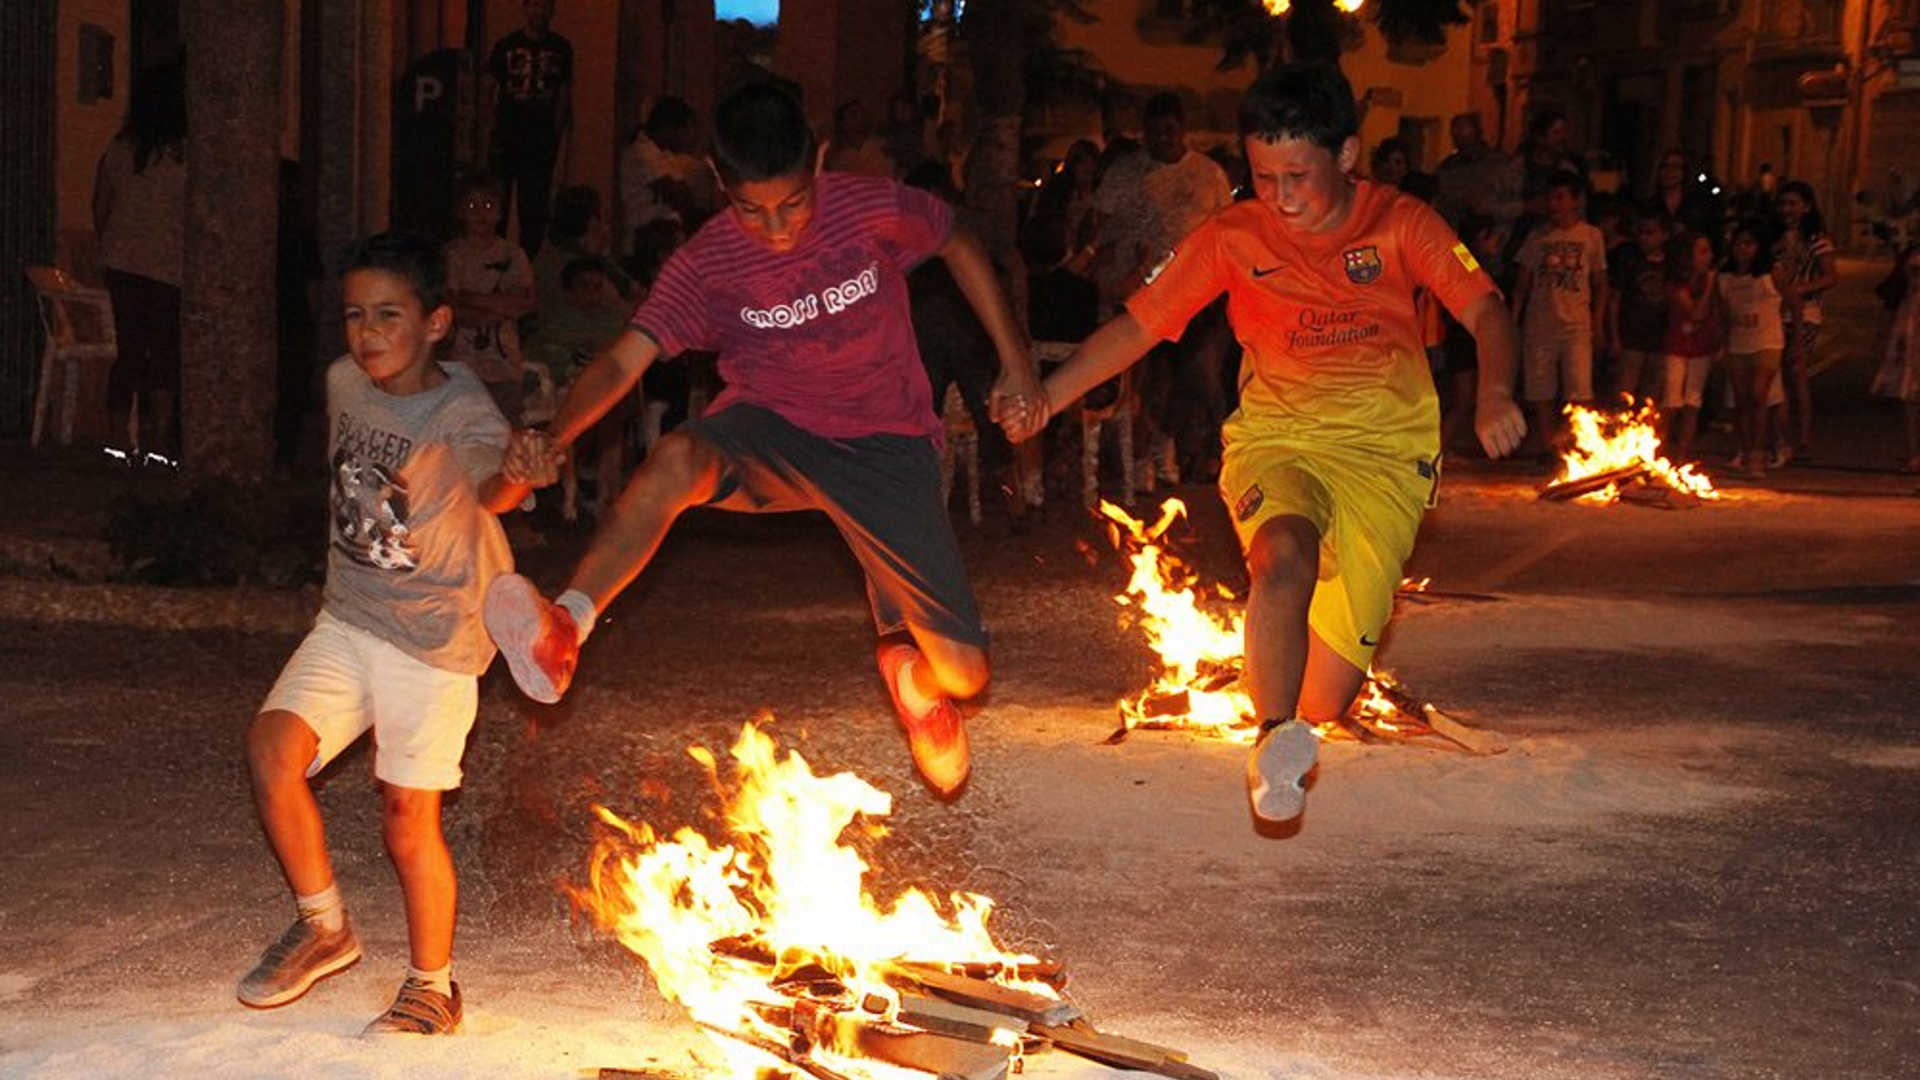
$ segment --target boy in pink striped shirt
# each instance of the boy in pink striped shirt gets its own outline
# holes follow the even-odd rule
[[[880,640],[877,658],[922,777],[943,798],[957,793],[968,775],[969,753],[957,700],[975,696],[988,682],[987,640],[940,496],[936,443],[942,430],[913,337],[905,274],[924,258],[940,255],[996,345],[1002,371],[992,394],[995,418],[1018,431],[1037,406],[1037,380],[1027,349],[983,251],[937,198],[888,180],[821,171],[821,154],[797,100],[780,88],[762,84],[737,91],[716,109],[711,157],[729,205],[672,256],[624,333],[579,376],[551,425],[550,439],[563,448],[630,391],[654,360],[690,350],[715,351],[727,386],[708,413],[656,442],[560,597],[549,603],[524,576],[502,576],[489,591],[484,618],[520,688],[536,701],[558,701],[597,614],[647,565],[677,515],[695,505],[747,512],[822,510],[836,524],[863,568]]]

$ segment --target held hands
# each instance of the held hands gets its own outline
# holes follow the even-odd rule
[[[517,429],[512,434],[500,468],[501,475],[510,482],[536,488],[548,486],[557,481],[560,466],[565,460],[565,450],[557,446],[547,432],[534,429]]]
[[[1513,453],[1519,446],[1528,429],[1523,414],[1509,394],[1496,394],[1490,395],[1483,394],[1478,398],[1475,418],[1475,430],[1483,448],[1490,459],[1498,459]]]
[[[1003,363],[1001,374],[992,388],[989,405],[990,417],[1002,427],[1011,443],[1018,444],[1030,439],[1044,429],[1050,414],[1049,405],[1028,363]]]

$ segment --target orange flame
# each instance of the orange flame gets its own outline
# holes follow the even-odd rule
[[[978,894],[951,892],[943,904],[912,887],[882,905],[866,891],[867,861],[841,838],[854,827],[877,839],[885,832],[876,822],[891,813],[891,796],[850,772],[817,776],[797,751],[779,755],[774,739],[749,722],[731,748],[732,782],[721,782],[714,756],[702,746],[688,749],[722,793],[725,844],[687,827],[662,840],[647,823],[630,823],[602,806],[594,809],[609,829],[592,856],[588,887],[569,890],[600,926],[645,960],[662,994],[704,1025],[789,1046],[793,1034],[767,1014],[793,1002],[772,984],[810,965],[838,980],[851,1007],[878,995],[890,1016],[900,1000],[883,976],[892,962],[999,964],[1008,971],[1035,958],[1000,949],[986,927],[994,902]],[[873,1080],[920,1075],[818,1045],[804,1052],[848,1076]],[[716,1038],[737,1078],[752,1078],[771,1063],[768,1054]],[[1057,998],[1051,985],[1002,977],[1000,983]]]
[[[1164,501],[1159,519],[1150,527],[1104,499],[1099,511],[1108,520],[1113,543],[1125,553],[1133,572],[1116,602],[1128,609],[1161,666],[1147,689],[1118,703],[1125,730],[1146,726],[1189,730],[1235,743],[1250,744],[1258,739],[1258,720],[1251,699],[1240,686],[1244,649],[1244,612],[1229,589],[1215,585],[1215,597],[1204,597],[1196,575],[1184,561],[1166,551],[1163,537],[1172,524],[1186,515],[1186,507],[1178,498]],[[1370,727],[1389,732],[1419,724],[1386,695],[1399,687],[1390,674],[1370,668],[1358,699],[1348,713]],[[1323,739],[1347,737],[1347,728],[1325,723],[1315,730]],[[1427,592],[1430,578],[1402,580],[1401,591]]]
[[[1570,403],[1564,410],[1575,445],[1562,453],[1560,470],[1553,483],[1561,483],[1624,468],[1642,467],[1647,477],[1678,492],[1706,500],[1720,498],[1707,477],[1696,472],[1690,464],[1676,467],[1660,453],[1657,410],[1650,399],[1635,409],[1617,414]],[[1598,491],[1581,496],[1576,500],[1604,506],[1620,499],[1619,484],[1610,484]]]

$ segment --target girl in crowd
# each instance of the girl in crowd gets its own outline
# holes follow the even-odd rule
[[[1782,183],[1776,205],[1783,229],[1774,246],[1775,259],[1783,268],[1782,285],[1785,344],[1782,357],[1782,370],[1786,385],[1791,422],[1786,434],[1794,441],[1790,451],[1774,456],[1776,466],[1809,452],[1812,427],[1810,382],[1813,358],[1822,322],[1821,295],[1837,281],[1834,262],[1835,246],[1826,231],[1812,188],[1804,181]]]
[[[1773,260],[1761,223],[1747,220],[1738,226],[1733,236],[1726,265],[1718,281],[1719,294],[1727,309],[1727,362],[1736,405],[1736,433],[1739,447],[1734,463],[1756,477],[1764,474],[1767,458],[1765,433],[1766,397],[1778,374],[1785,340],[1781,308],[1781,286],[1784,269]]]

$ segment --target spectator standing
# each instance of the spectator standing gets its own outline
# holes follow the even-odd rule
[[[1585,181],[1575,172],[1557,173],[1546,191],[1547,223],[1528,236],[1515,259],[1520,273],[1512,301],[1523,328],[1524,396],[1532,413],[1533,439],[1544,439],[1555,427],[1556,402],[1585,403],[1592,398],[1592,359],[1603,340],[1607,285],[1604,241],[1599,229],[1580,218],[1580,200]]]
[[[448,300],[455,314],[450,360],[466,365],[484,383],[507,420],[515,426],[521,425],[525,393],[521,382],[525,370],[516,320],[536,310],[536,295],[531,267],[520,247],[495,232],[502,210],[499,192],[485,180],[468,184],[455,208],[464,233],[446,245]]]
[[[1666,412],[1665,453],[1671,460],[1691,461],[1706,379],[1713,363],[1726,344],[1723,304],[1718,287],[1717,252],[1712,235],[1691,233],[1683,242],[1686,256],[1670,295],[1665,384],[1660,404]]]
[[[1675,148],[1663,154],[1656,170],[1654,187],[1644,207],[1644,211],[1665,216],[1683,233],[1711,235],[1717,244],[1721,239],[1725,214],[1724,204],[1696,179],[1685,151]]]
[[[832,137],[828,145],[825,166],[828,170],[878,177],[894,177],[897,165],[889,155],[881,139],[875,136],[871,119],[861,101],[850,99],[841,103],[835,111]]]
[[[718,208],[718,197],[709,167],[695,152],[700,141],[695,111],[682,99],[670,95],[661,97],[648,113],[647,120],[621,155],[619,166],[620,189],[624,226],[623,251],[632,257],[636,274],[648,280],[677,245]]]
[[[561,190],[554,200],[548,241],[531,261],[539,313],[542,318],[561,305],[565,289],[562,279],[564,268],[576,259],[587,257],[610,260],[610,237],[601,209],[600,194],[590,186],[574,185]],[[619,297],[632,297],[635,287],[633,280],[608,261],[603,270]]]
[[[1614,393],[1632,398],[1648,396],[1646,383],[1660,379],[1669,317],[1671,272],[1669,256],[1671,220],[1654,209],[1641,213],[1634,224],[1634,243],[1620,248],[1609,262],[1611,285],[1608,307],[1609,338],[1614,344],[1616,363]]]
[[[143,71],[136,80],[124,125],[98,162],[92,201],[92,212],[106,287],[112,302],[118,351],[108,373],[109,447],[127,439],[126,462],[144,464],[148,452],[177,459],[181,345],[180,290],[183,275],[186,197],[185,151],[187,119],[182,69],[176,64]],[[139,409],[137,436],[132,434],[136,401]]]
[[[570,126],[574,54],[568,40],[551,30],[553,0],[525,0],[522,6],[524,26],[499,40],[492,50],[487,66],[489,107],[493,115],[492,170],[503,186],[502,197],[517,208],[520,244],[526,252],[537,253],[544,238],[552,180],[562,144]],[[499,225],[504,234],[504,214]]]
[[[1805,457],[1810,449],[1812,422],[1810,381],[1814,356],[1823,320],[1822,294],[1837,282],[1834,261],[1836,249],[1827,233],[1811,186],[1795,179],[1781,185],[1776,207],[1783,227],[1775,245],[1775,259],[1783,268],[1782,292],[1786,342],[1781,363],[1791,421],[1786,430],[1794,443],[1786,456],[1776,455],[1776,466],[1793,457]]]
[[[1873,393],[1902,401],[1906,458],[1901,467],[1906,474],[1920,473],[1920,290],[1915,287],[1920,278],[1920,244],[1914,244],[1902,251],[1882,296],[1897,303],[1886,352],[1872,386]]]
[[[1763,475],[1766,467],[1765,435],[1766,397],[1778,376],[1784,337],[1779,286],[1781,269],[1774,264],[1763,226],[1753,220],[1736,227],[1724,272],[1719,276],[1719,291],[1727,310],[1727,363],[1736,406],[1736,433],[1739,449],[1734,463],[1752,475]]]
[[[1436,208],[1456,226],[1474,214],[1490,218],[1502,231],[1510,228],[1522,211],[1522,169],[1512,156],[1486,143],[1479,113],[1462,113],[1452,119],[1449,130],[1456,150],[1441,162],[1436,171]]]

